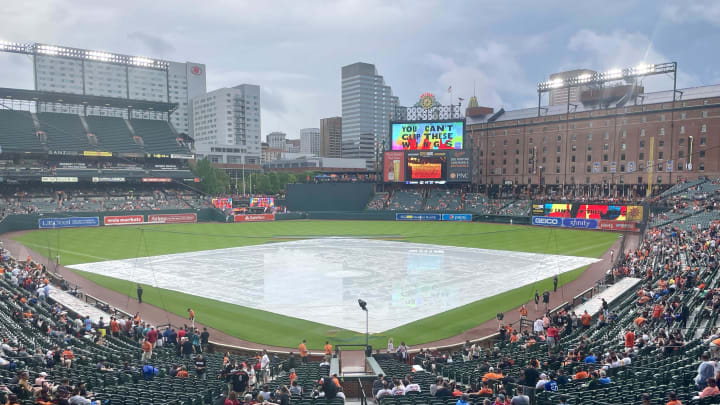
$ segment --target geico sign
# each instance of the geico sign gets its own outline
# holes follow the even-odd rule
[[[562,221],[558,218],[544,217],[534,217],[533,219],[533,223],[539,225],[548,225],[559,226],[561,222]]]

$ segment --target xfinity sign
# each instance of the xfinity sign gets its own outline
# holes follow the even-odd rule
[[[549,217],[541,217],[536,216],[532,217],[532,225],[551,226],[562,226],[562,220],[561,218]]]
[[[594,229],[598,228],[598,221],[595,219],[566,218],[563,218],[563,223],[561,224],[565,227],[575,228]]]

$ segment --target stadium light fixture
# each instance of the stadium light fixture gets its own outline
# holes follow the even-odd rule
[[[360,307],[363,311],[367,311],[367,302],[361,299],[358,299],[358,303]]]
[[[671,73],[676,73],[677,69],[676,61],[657,64],[650,64],[642,63],[634,67],[623,69],[615,68],[602,72],[592,74],[584,73],[577,76],[561,79],[555,79],[539,83],[537,87],[539,93],[546,92],[560,88],[565,88],[574,87],[582,85],[602,85],[605,83],[620,80],[625,80],[632,79],[644,76]]]

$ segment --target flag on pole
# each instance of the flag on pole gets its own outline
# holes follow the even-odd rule
[[[448,93],[451,93],[452,91],[452,86],[449,86],[448,89]]]

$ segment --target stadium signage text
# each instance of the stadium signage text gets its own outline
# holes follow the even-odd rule
[[[142,178],[142,182],[145,183],[167,183],[172,182],[172,179],[168,178]]]
[[[101,182],[125,182],[125,177],[92,177],[92,182],[96,183]]]
[[[548,217],[534,217],[536,216],[532,217],[532,225],[551,226],[562,226],[562,221],[560,218]]]
[[[99,226],[99,217],[69,217],[67,218],[40,218],[38,221],[39,229],[71,228],[76,227],[95,227]]]
[[[78,177],[41,177],[41,182],[48,183],[77,183],[78,181]]]
[[[271,221],[275,220],[275,214],[247,214],[245,215],[234,215],[234,222],[250,222]]]
[[[104,216],[104,225],[106,226],[123,225],[143,223],[144,221],[144,215],[132,215],[128,216]]]
[[[399,221],[442,221],[442,214],[422,214],[400,213],[396,213],[396,220]]]
[[[565,227],[575,228],[594,229],[598,228],[598,221],[594,219],[589,219],[567,218],[562,218],[562,226]]]
[[[442,221],[472,221],[472,214],[442,214]]]
[[[192,223],[197,222],[197,215],[194,213],[182,213],[180,214],[156,214],[148,215],[148,222],[153,223]]]

